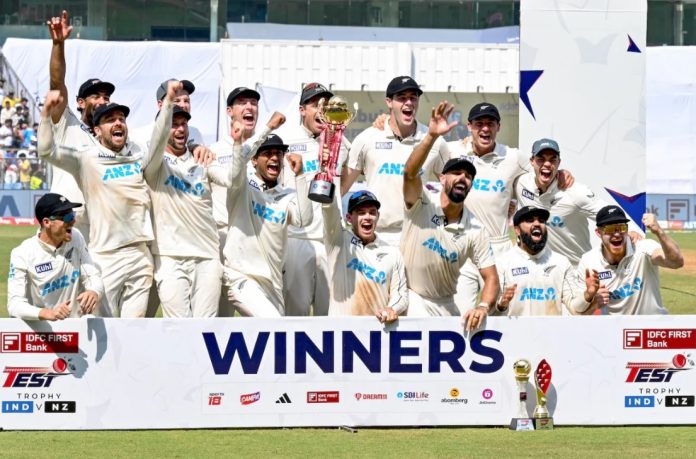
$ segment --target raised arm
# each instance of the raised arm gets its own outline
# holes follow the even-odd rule
[[[66,68],[64,47],[65,41],[71,34],[73,27],[68,25],[68,13],[64,9],[60,17],[52,17],[47,23],[49,34],[52,40],[52,45],[49,68],[50,76],[50,90],[55,90],[59,91],[62,97],[62,101],[54,107],[50,114],[54,124],[59,121],[67,105],[68,92],[65,83]]]
[[[403,184],[404,200],[407,209],[414,205],[421,195],[422,191],[422,182],[420,176],[420,172],[437,138],[447,133],[458,124],[456,122],[448,123],[448,119],[455,107],[442,100],[432,111],[427,133],[421,143],[416,146],[406,162],[404,169],[404,180]]]
[[[155,180],[158,172],[162,168],[165,148],[171,133],[174,100],[176,97],[176,91],[183,88],[182,82],[177,81],[170,81],[168,85],[168,89],[157,117],[149,145],[146,149],[142,164],[142,168],[146,180],[151,184]]]
[[[61,168],[74,175],[79,172],[79,155],[75,149],[67,148],[55,145],[53,126],[50,115],[59,104],[63,102],[63,97],[58,90],[51,90],[47,94],[41,114],[41,118],[37,135],[38,139],[38,153],[41,158],[54,165]]]
[[[303,170],[303,164],[301,155],[294,153],[287,153],[286,158],[295,176],[295,183],[296,195],[288,210],[291,224],[298,227],[306,227],[310,225],[313,219],[313,210],[311,201],[308,198],[309,187],[307,183],[307,177],[302,176]]]
[[[654,251],[651,255],[651,260],[654,265],[672,269],[677,269],[684,266],[684,259],[679,247],[675,241],[668,236],[660,226],[654,214],[647,213],[643,216],[642,221],[646,228],[650,230],[657,238],[662,248]]]

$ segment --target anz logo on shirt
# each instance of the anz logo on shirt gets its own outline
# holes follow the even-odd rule
[[[319,170],[319,163],[318,159],[312,159],[314,160],[309,160],[304,162],[303,167],[303,172],[318,172]]]
[[[442,246],[438,240],[433,237],[422,243],[422,247],[423,246],[430,250],[435,252],[444,260],[451,263],[454,263],[458,261],[458,252],[454,251],[448,253],[447,249]]]
[[[272,208],[267,206],[262,203],[258,203],[253,200],[252,199],[251,204],[252,215],[256,216],[261,219],[269,222],[276,223],[285,224],[286,220],[286,212],[284,211],[272,209]]]
[[[41,296],[45,297],[49,294],[62,289],[66,288],[75,283],[78,278],[80,274],[79,270],[74,270],[70,278],[67,274],[60,277],[52,281],[48,282],[41,287]]]
[[[545,223],[548,225],[555,228],[565,228],[565,224],[560,216],[553,216]]]
[[[356,258],[352,258],[347,265],[347,268],[362,273],[364,277],[378,284],[383,285],[386,283],[386,279],[387,277],[385,271],[379,271],[375,268],[361,261]]]
[[[164,185],[172,187],[177,190],[196,196],[201,196],[205,190],[203,185],[199,182],[193,185],[185,180],[171,174],[165,181]]]
[[[104,173],[103,178],[103,182],[106,182],[110,180],[114,180],[122,178],[125,178],[141,174],[141,161],[137,161],[132,163],[107,167]]]
[[[405,163],[396,163],[384,162],[378,170],[378,175],[391,175],[404,176]],[[422,176],[424,173],[423,169],[421,169],[418,174]]]
[[[480,191],[489,192],[496,192],[503,193],[506,189],[504,181],[499,179],[494,181],[494,180],[474,178],[472,185],[472,189]]]
[[[642,279],[640,277],[636,277],[632,284],[627,283],[620,287],[610,292],[610,300],[620,300],[631,296],[637,293],[642,289],[643,283]]]
[[[522,294],[519,299],[522,301],[529,300],[542,301],[555,300],[557,299],[555,290],[552,286],[546,289],[542,288],[535,288],[529,287],[523,289]]]

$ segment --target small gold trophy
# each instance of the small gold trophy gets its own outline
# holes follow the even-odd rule
[[[342,139],[346,127],[354,118],[355,112],[351,111],[346,101],[339,96],[333,96],[326,102],[324,98],[320,99],[318,106],[319,115],[325,125],[322,131],[319,143],[319,157],[320,171],[311,182],[308,196],[310,200],[324,204],[332,203],[336,189],[332,179],[337,175],[336,166],[338,162]],[[326,147],[330,153],[327,161],[323,157],[323,151]]]
[[[528,360],[520,359],[514,362],[513,367],[517,388],[519,395],[519,403],[516,417],[512,418],[510,425],[510,430],[523,431],[527,431],[534,430],[534,424],[532,420],[528,415],[526,406],[527,394],[527,385],[531,371],[531,364]]]
[[[553,419],[550,415],[547,405],[547,395],[548,391],[551,386],[552,370],[549,364],[544,358],[537,367],[535,374],[535,379],[537,402],[533,415],[536,430],[549,430],[553,429]]]

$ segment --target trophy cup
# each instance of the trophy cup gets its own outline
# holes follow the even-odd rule
[[[527,393],[526,387],[531,371],[531,363],[527,360],[521,359],[514,362],[513,367],[519,395],[519,402],[517,414],[511,421],[510,426],[510,430],[523,431],[527,431],[534,430],[534,424],[532,419],[528,416],[526,407]]]
[[[547,394],[551,385],[552,371],[549,363],[544,358],[537,367],[535,374],[535,379],[537,402],[533,415],[536,430],[549,430],[553,429],[553,418],[550,416],[547,405]]]
[[[339,96],[333,96],[327,102],[322,97],[318,105],[319,115],[325,125],[320,136],[319,145],[319,157],[320,171],[311,182],[308,195],[309,199],[318,203],[327,204],[333,202],[335,191],[335,186],[332,179],[337,175],[336,171],[344,130],[355,116],[355,112],[350,110],[346,101]],[[323,149],[328,147],[329,155],[328,160],[323,159]]]

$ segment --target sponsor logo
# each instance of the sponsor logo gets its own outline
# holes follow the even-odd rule
[[[523,188],[522,191],[522,196],[528,199],[533,200],[535,199],[534,193],[533,193],[528,190]]]
[[[357,258],[352,258],[349,262],[346,267],[353,270],[362,273],[365,278],[378,284],[383,285],[386,283],[387,277],[386,272],[377,270],[377,269],[361,261]]]
[[[665,396],[665,407],[695,407],[695,395],[685,395],[683,396]]]
[[[40,264],[39,264],[35,266],[35,272],[39,274],[51,271],[53,270],[52,262],[48,262]]]
[[[607,280],[612,278],[613,276],[612,272],[610,271],[603,271],[599,273],[598,276],[600,280]]]
[[[78,353],[78,340],[79,334],[76,332],[24,332],[8,333],[0,333],[0,352],[7,353]]]
[[[489,192],[504,192],[506,188],[503,180],[495,180],[483,179],[475,178],[472,183],[472,189],[475,190]]]
[[[610,299],[614,300],[618,300],[629,297],[639,292],[643,286],[643,282],[640,277],[636,277],[632,283],[627,283],[614,290],[610,292]]]
[[[385,393],[355,393],[354,396],[355,397],[357,401],[366,400],[387,400],[389,396]]]
[[[624,349],[696,349],[696,329],[624,329]]]
[[[314,160],[309,160],[304,162],[303,167],[303,173],[314,172],[318,172],[319,170],[319,161],[316,159],[312,159]]]
[[[547,221],[547,225],[551,226],[552,227],[561,228],[565,227],[565,225],[562,219],[558,216],[554,216]]]
[[[688,358],[688,355],[680,354],[676,354],[673,358],[671,362],[628,362],[626,368],[630,370],[625,383],[667,383],[671,381],[675,373],[693,369],[694,362]]]
[[[406,391],[402,392],[397,392],[396,396],[398,400],[405,401],[427,401],[429,398],[429,394],[426,392],[421,392]]]
[[[270,222],[275,223],[285,224],[286,218],[286,212],[281,210],[274,209],[261,203],[258,203],[252,200],[251,205],[252,214],[263,220]]]
[[[481,395],[483,399],[479,401],[479,405],[496,405],[497,403],[494,399],[493,401],[494,394],[493,390],[489,388],[485,388],[482,392]],[[525,399],[526,398],[526,394],[524,394]]]
[[[45,404],[45,413],[76,413],[76,401],[46,401]]]
[[[252,404],[260,400],[260,392],[257,392],[253,393],[240,395],[240,403],[243,405],[247,405]]]
[[[288,152],[307,151],[307,145],[303,143],[299,144],[290,145],[288,148]]]
[[[375,149],[392,149],[392,142],[375,142]],[[385,165],[387,164],[389,163],[385,163]]]
[[[2,401],[2,407],[1,409],[2,413],[33,413],[34,409],[34,403],[30,401]]]
[[[225,394],[220,392],[216,393],[209,393],[208,398],[207,404],[210,406],[218,406],[222,405],[223,398]]]
[[[338,403],[340,399],[340,395],[338,391],[313,391],[311,392],[307,392],[307,397],[306,399],[307,403]]]
[[[445,397],[441,399],[441,403],[444,403],[456,405],[461,404],[468,404],[468,399],[464,398],[460,398],[460,392],[458,388],[451,388],[449,392],[449,397]]]
[[[482,396],[485,400],[489,400],[493,397],[494,393],[493,392],[490,388],[487,388],[482,391]]]
[[[193,184],[181,178],[174,175],[169,175],[165,181],[164,186],[168,186],[182,192],[196,196],[201,196],[205,192],[205,188],[201,182],[193,183]]]
[[[287,404],[292,403],[292,402],[287,393],[283,393],[275,402],[277,404]]]
[[[444,218],[441,216],[435,215],[431,218],[431,222],[435,224],[437,226],[441,226],[444,222]]]
[[[435,238],[433,237],[420,244],[424,247],[436,253],[444,260],[451,263],[454,263],[458,261],[458,252],[456,251],[448,252],[446,248],[442,246],[440,242]]]
[[[69,287],[76,282],[79,278],[80,274],[80,270],[74,270],[70,276],[64,275],[46,283],[41,286],[41,296],[44,297],[53,292]]]
[[[131,164],[125,164],[106,168],[102,179],[104,182],[112,180],[134,176],[141,174],[141,163],[137,161]]]
[[[7,373],[7,377],[2,387],[11,387],[34,388],[50,387],[55,378],[69,374],[66,360],[59,358],[53,362],[52,367],[22,367],[6,366],[3,372]]]
[[[644,396],[630,395],[624,397],[624,406],[627,408],[651,408],[655,407],[655,396]]]
[[[550,287],[546,289],[540,288],[525,287],[522,292],[520,297],[520,301],[530,300],[545,301],[552,300],[556,300],[556,293],[554,288]]]
[[[513,268],[512,271],[512,276],[524,275],[529,274],[528,268],[526,267],[520,267],[516,268]]]

